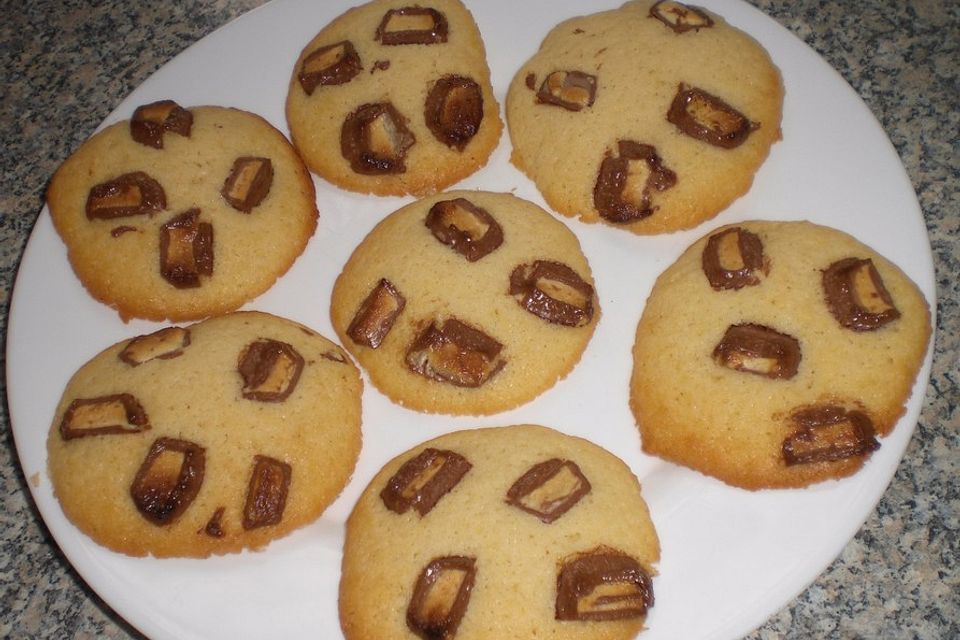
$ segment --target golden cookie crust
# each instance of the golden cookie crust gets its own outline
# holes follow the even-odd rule
[[[133,556],[202,557],[259,548],[315,520],[338,495],[351,476],[361,445],[361,380],[358,370],[338,346],[303,325],[261,312],[236,312],[187,326],[189,337],[176,356],[157,357],[133,366],[123,354],[133,338],[111,346],[82,366],[70,380],[59,404],[48,437],[48,469],[54,492],[68,518],[83,532],[110,549]],[[185,509],[171,521],[156,523],[147,516],[163,510],[158,507],[143,511],[135,504],[133,487],[145,458],[159,440],[167,451],[178,449],[166,439],[189,443],[203,449],[201,481],[193,499],[184,498]],[[241,357],[250,344],[265,340],[286,344],[303,358],[302,370],[288,396],[278,399],[251,396],[239,369]],[[126,433],[78,431],[79,418],[63,419],[74,401],[114,397],[128,393],[141,407],[147,427]],[[265,466],[268,471],[288,466],[289,482],[284,505],[272,520],[248,511],[249,490],[258,455],[283,464]]]
[[[651,579],[660,555],[659,541],[635,476],[621,460],[593,443],[542,426],[520,425],[459,431],[436,438],[394,458],[379,471],[362,494],[348,519],[342,566],[339,605],[341,625],[347,640],[374,638],[418,638],[406,622],[407,609],[420,571],[435,558],[450,556],[474,558],[476,571],[472,592],[455,636],[459,640],[485,640],[491,638],[546,638],[578,640],[634,638],[643,626],[645,616],[632,616],[617,620],[556,620],[558,570],[570,557],[600,549],[615,550],[636,560]],[[459,482],[422,516],[414,507],[401,514],[387,508],[380,494],[401,466],[430,448],[460,454],[471,466]],[[507,495],[513,483],[535,465],[548,460],[573,461],[590,484],[590,491],[550,523],[509,503]]]
[[[473,16],[459,0],[432,0],[428,3],[411,3],[406,0],[376,0],[348,10],[324,27],[304,48],[294,65],[286,102],[286,114],[293,142],[312,171],[329,182],[347,190],[378,195],[426,195],[443,189],[470,175],[485,164],[499,141],[503,126],[497,101],[492,90],[484,45]],[[415,141],[405,154],[405,171],[375,174],[357,173],[341,152],[341,129],[348,116],[363,105],[391,103],[403,118]],[[482,118],[479,127],[462,149],[439,140],[431,131],[426,120],[425,106],[430,90],[438,80],[448,76],[469,78],[478,85],[482,98]],[[437,10],[447,23],[447,41],[430,44],[385,45],[376,36],[380,24],[387,12],[412,7]],[[362,68],[347,82],[317,85],[309,95],[299,78],[304,60],[321,49],[345,41],[351,43]]]
[[[617,9],[565,20],[550,31],[534,56],[515,73],[506,97],[506,117],[513,147],[511,161],[534,182],[552,209],[588,223],[602,222],[640,234],[656,234],[692,227],[714,216],[749,189],[772,144],[780,139],[783,87],[779,71],[761,45],[708,10],[703,13],[713,21],[712,26],[678,32],[651,16],[651,0],[634,0]],[[604,158],[621,155],[618,142],[625,140],[652,146],[662,166],[675,174],[675,184],[662,190],[649,188],[649,214],[616,222],[600,215],[593,194]],[[754,124],[745,141],[734,148],[722,148],[686,134],[666,118],[681,85],[697,88],[722,100]],[[594,76],[596,88],[593,104],[576,111],[539,101],[537,95],[546,76],[557,71],[575,71]]]
[[[331,306],[331,321],[342,343],[353,354],[378,389],[399,404],[418,411],[464,415],[497,413],[533,399],[568,374],[579,361],[601,315],[590,267],[575,235],[561,222],[534,204],[508,194],[477,191],[451,191],[421,199],[392,213],[379,223],[353,252],[334,284]],[[406,365],[407,350],[431,321],[441,323],[453,318],[483,332],[503,345],[498,357],[506,363],[479,387],[467,387],[444,382],[416,373]],[[524,309],[510,293],[511,274],[518,265],[531,264],[539,260],[561,263],[572,269],[593,292],[589,297],[592,314],[582,326],[568,326],[548,321]],[[462,198],[487,211],[502,228],[503,244],[485,256],[472,262],[436,238],[425,223],[431,209],[439,202],[452,202]],[[349,335],[350,326],[367,297],[384,278],[405,298],[405,306],[377,348],[360,343]]]
[[[807,222],[770,222],[750,221],[718,228],[691,245],[656,281],[636,330],[629,403],[639,426],[643,450],[747,489],[797,487],[852,474],[862,467],[873,447],[831,460],[819,457],[787,465],[784,444],[800,429],[797,412],[807,408],[838,407],[867,416],[878,439],[890,433],[902,413],[925,354],[931,330],[928,306],[920,290],[900,269],[852,236],[834,229]],[[855,330],[843,326],[831,310],[823,285],[824,273],[831,265],[849,257],[871,260],[900,316],[873,330]],[[721,364],[713,355],[732,325],[760,325],[797,340],[799,359],[794,374],[772,377]],[[714,289],[709,282],[702,261],[709,239],[735,229],[750,231],[762,242],[764,266],[756,284],[734,289]],[[766,370],[763,365],[746,361],[745,368]]]
[[[46,198],[54,225],[67,247],[70,262],[78,278],[94,298],[116,309],[122,319],[137,318],[178,321],[193,320],[234,310],[271,287],[304,250],[315,229],[318,216],[314,186],[306,168],[287,139],[263,118],[247,111],[217,106],[187,107],[194,119],[189,137],[165,133],[162,148],[154,148],[133,140],[128,119],[93,135],[62,164],[51,181]],[[190,209],[199,209],[199,222],[213,226],[213,274],[200,276],[200,285],[181,289],[162,276],[160,268],[160,236],[162,227]],[[144,172],[159,183],[165,192],[165,207],[152,213],[93,220],[86,215],[86,204],[92,188],[132,172]],[[220,194],[237,158],[270,158],[273,171],[272,183],[266,197],[248,212],[238,211]]]

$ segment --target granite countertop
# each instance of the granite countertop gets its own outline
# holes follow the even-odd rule
[[[935,0],[866,0],[856,3],[821,0],[749,0],[819,52],[857,91],[882,125],[902,159],[922,207],[935,261],[937,285],[937,336],[931,382],[926,391],[919,423],[895,478],[879,504],[841,554],[811,586],[748,637],[752,639],[793,638],[960,638],[960,586],[958,530],[960,526],[960,417],[958,413],[960,368],[960,285],[960,127],[960,2]],[[39,0],[27,3],[5,2],[0,33],[0,96],[3,166],[0,193],[0,297],[4,338],[11,291],[22,251],[43,204],[43,192],[53,171],[136,86],[185,47],[261,2],[250,0],[126,3],[115,0]],[[64,559],[36,511],[19,465],[4,403],[0,457],[4,505],[0,517],[0,635],[6,638],[126,638],[140,635],[92,592]]]

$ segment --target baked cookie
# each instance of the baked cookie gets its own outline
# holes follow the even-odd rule
[[[660,554],[658,539],[636,477],[622,461],[597,445],[541,426],[523,425],[459,431],[429,441],[388,462],[361,495],[347,522],[339,600],[341,626],[347,640],[382,638],[485,640],[493,638],[632,639],[641,630],[654,598],[652,580]]]
[[[549,205],[560,213],[591,223],[599,221],[640,234],[662,233],[692,227],[713,216],[747,191],[773,143],[779,140],[783,91],[779,72],[760,44],[713,13],[674,2],[635,0],[618,9],[570,19],[552,29],[534,56],[514,75],[506,100],[506,115],[513,147],[512,162],[532,179]]]
[[[66,244],[74,271],[93,297],[116,309],[125,320],[131,317],[177,321],[197,319],[233,310],[268,289],[297,259],[315,230],[318,216],[312,179],[293,147],[280,132],[256,114],[229,108],[208,106],[185,109],[168,100],[138,107],[130,120],[118,123],[90,137],[58,170],[50,183],[47,200],[54,225]]]
[[[184,327],[173,326],[114,345],[91,359],[69,380],[48,435],[49,472],[55,494],[68,518],[83,532],[105,547],[130,555],[201,557],[258,548],[316,519],[338,495],[351,475],[361,446],[361,380],[358,370],[338,346],[304,326],[261,312],[236,312]]]
[[[592,335],[601,313],[589,265],[573,232],[538,206],[511,195],[476,191],[454,191],[428,197],[401,208],[380,222],[353,252],[333,286],[331,320],[340,340],[368,373],[373,384],[395,402],[420,411],[454,414],[491,414],[525,403],[555,384],[575,366]]]
[[[860,468],[901,416],[924,356],[931,329],[929,311],[923,295],[901,270],[861,242],[840,231],[806,222],[745,222],[720,228],[693,244],[656,281],[637,328],[630,399],[645,451],[745,488],[796,487],[852,474]]]
[[[499,140],[502,129],[498,103],[493,95],[483,40],[471,14],[459,0],[431,0],[425,3],[406,0],[375,0],[339,15],[308,43],[294,65],[285,108],[292,139],[312,172],[347,190],[380,195],[425,195],[442,189],[470,175],[485,164]]]

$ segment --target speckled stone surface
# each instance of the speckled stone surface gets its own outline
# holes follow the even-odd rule
[[[938,325],[932,376],[917,429],[894,479],[875,511],[833,564],[809,588],[748,637],[753,640],[828,638],[960,639],[960,488],[960,314],[960,73],[960,3],[955,0],[864,0],[857,3],[821,0],[749,0],[819,52],[860,94],[886,131],[904,163],[922,207],[934,255],[938,290]],[[4,337],[10,295],[22,249],[40,210],[47,180],[60,162],[86,138],[119,101],[169,59],[212,30],[261,3],[256,0],[218,0],[129,4],[115,0],[41,0],[23,3],[3,0],[0,24],[0,127],[3,141],[0,198],[0,317]],[[59,552],[33,506],[16,455],[4,403],[0,452],[3,508],[0,512],[0,638],[127,638],[140,636],[85,585]]]

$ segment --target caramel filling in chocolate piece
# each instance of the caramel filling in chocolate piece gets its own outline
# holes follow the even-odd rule
[[[160,272],[163,278],[177,288],[191,288],[201,286],[201,276],[210,276],[213,272],[214,257],[213,248],[213,226],[209,223],[199,222],[200,210],[195,208],[186,211],[167,222],[160,230]]]
[[[120,360],[132,366],[137,366],[155,359],[168,359],[180,356],[185,348],[190,345],[190,333],[189,329],[178,327],[166,327],[150,334],[139,336],[131,340],[118,355]]]
[[[485,333],[451,317],[439,326],[434,321],[423,330],[410,347],[406,355],[407,366],[414,372],[429,378],[457,386],[474,388],[482,386],[505,365],[505,361],[500,355],[503,345]]]
[[[72,401],[63,415],[59,428],[61,435],[64,440],[88,436],[137,433],[151,428],[145,411],[133,395],[124,393],[91,398],[83,398]]]
[[[472,467],[471,463],[461,455],[452,451],[427,448],[415,457],[404,463],[401,467],[389,480],[379,495],[386,507],[395,513],[402,514],[412,507],[422,516],[426,515],[439,501],[445,495],[455,487]]]
[[[141,144],[158,149],[163,149],[163,137],[166,131],[185,137],[189,137],[192,129],[193,117],[191,112],[181,107],[175,102],[171,100],[164,100],[137,107],[130,121],[130,133],[133,140]]]
[[[710,235],[701,257],[702,268],[713,290],[737,290],[746,286],[753,286],[760,283],[762,275],[766,275],[767,269],[761,239],[755,234],[738,226]]]
[[[603,621],[643,617],[654,603],[652,582],[649,576],[635,559],[616,550],[600,547],[590,552],[578,555],[564,562],[558,574],[555,616],[557,620]]]
[[[254,467],[249,481],[246,501],[244,507],[242,525],[245,531],[265,526],[275,525],[281,522],[286,503],[292,470],[289,464],[267,456],[254,455]]]
[[[383,340],[392,328],[397,318],[405,307],[406,301],[404,297],[389,280],[383,278],[379,282],[362,303],[347,330],[348,336],[358,344],[375,349],[379,347]]]
[[[480,86],[472,79],[456,75],[449,75],[441,78],[433,85],[425,101],[425,122],[437,140],[450,147],[462,151],[479,130],[483,117],[483,98]]]
[[[376,39],[385,45],[432,44],[447,42],[448,28],[447,20],[443,14],[435,9],[411,6],[387,11],[377,29]]]
[[[236,159],[221,191],[222,197],[234,208],[245,213],[250,213],[252,209],[260,204],[268,194],[271,188],[274,175],[271,159],[261,157],[241,157]]]
[[[437,239],[465,257],[469,262],[475,262],[498,248],[503,243],[503,233],[502,228],[489,212],[464,198],[457,198],[452,200],[442,200],[432,206],[425,220],[426,225]]]
[[[552,523],[569,510],[591,491],[591,485],[575,462],[555,458],[534,465],[510,487],[507,493],[507,503],[536,516],[545,523]]]
[[[205,462],[205,450],[197,444],[188,441],[170,438],[159,438],[153,443],[140,467],[130,488],[130,494],[139,512],[153,524],[160,526],[172,523],[189,507],[199,491],[204,478]]]
[[[406,126],[407,119],[399,113],[391,103],[364,104],[345,118],[341,131],[341,153],[356,173],[367,175],[397,174],[406,172],[405,160],[407,151],[415,142],[415,136]]]
[[[298,76],[301,86],[307,95],[311,95],[317,86],[346,84],[362,71],[362,64],[356,50],[350,41],[345,40],[319,48],[307,56],[302,63]]]
[[[686,135],[720,148],[731,149],[742,144],[757,126],[741,113],[719,98],[698,88],[694,88],[680,84],[676,95],[667,113],[667,119]]]
[[[822,282],[828,308],[837,321],[844,327],[856,331],[873,331],[899,318],[900,314],[871,259],[861,259],[850,257],[835,262],[823,271]]]
[[[795,411],[790,418],[795,430],[783,441],[782,454],[786,465],[832,462],[866,455],[878,449],[880,445],[876,438],[872,422],[865,413],[855,410],[847,410],[841,406],[826,405],[809,407]]]
[[[678,34],[692,30],[697,31],[702,28],[708,28],[714,26],[714,21],[702,9],[669,0],[662,0],[651,7],[650,16],[659,20]]]
[[[571,111],[579,111],[594,104],[597,82],[596,76],[578,71],[571,71],[559,70],[550,73],[543,81],[536,95],[538,102],[544,104],[555,105]]]
[[[801,358],[800,344],[794,337],[778,332],[771,328],[762,325],[748,324],[731,325],[715,348],[713,354],[713,359],[718,365],[735,370],[759,375],[774,379],[790,379],[796,375]]]
[[[406,618],[409,629],[423,640],[449,640],[454,637],[468,606],[476,574],[476,564],[474,558],[463,556],[447,556],[434,559],[425,567],[417,579],[408,607]]]
[[[662,161],[653,146],[628,140],[620,140],[618,144],[618,155],[607,155],[602,161],[594,191],[594,204],[600,216],[613,223],[627,223],[645,218],[653,214],[657,207],[652,202],[654,194],[668,189],[676,185],[677,177],[673,171],[663,166]]]
[[[583,280],[573,269],[562,263],[551,261],[538,260],[531,264],[518,265],[511,274],[509,292],[525,310],[551,323],[565,326],[578,327],[588,324],[593,318],[593,287]]]
[[[264,402],[279,402],[287,399],[296,387],[304,366],[304,359],[290,344],[271,339],[261,339],[247,345],[240,356],[237,369],[243,381],[242,394],[244,398]]]
[[[161,185],[146,173],[139,171],[121,175],[116,179],[95,185],[89,192],[85,208],[87,219],[111,219],[136,215],[151,214],[165,209],[166,205],[165,193]]]

